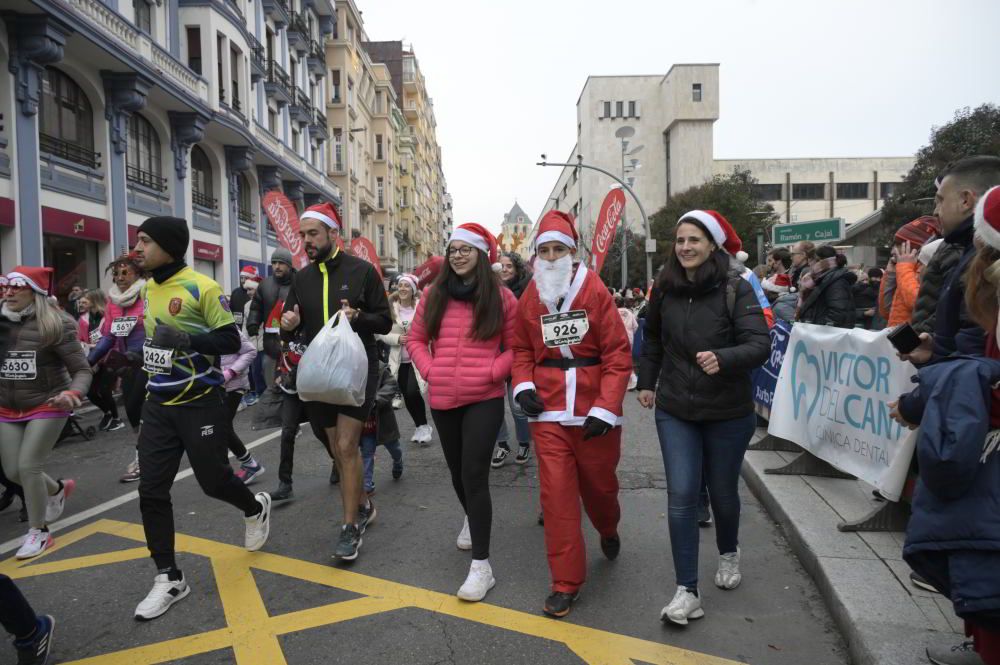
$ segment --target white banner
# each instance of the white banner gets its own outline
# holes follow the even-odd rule
[[[793,328],[779,376],[770,415],[768,433],[792,441],[838,468],[876,486],[889,500],[898,501],[913,450],[914,435],[890,418],[890,404],[914,387],[911,378],[917,372],[911,364],[900,361],[887,338],[888,330],[878,332],[796,323]]]

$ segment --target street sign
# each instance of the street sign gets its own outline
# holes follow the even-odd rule
[[[785,224],[775,224],[772,228],[772,245],[777,246],[790,245],[802,241],[808,241],[818,244],[825,244],[845,239],[845,224],[843,218],[832,218]]]

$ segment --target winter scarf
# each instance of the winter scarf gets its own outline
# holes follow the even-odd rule
[[[835,256],[830,258],[818,260],[810,269],[808,272],[804,272],[800,278],[799,285],[799,289],[802,294],[802,298],[805,299],[810,291],[818,284],[822,277],[837,266]]]
[[[463,283],[462,280],[455,275],[449,275],[445,285],[451,298],[461,301],[467,301],[471,300],[476,290],[477,285],[475,281],[468,284]]]
[[[14,311],[8,308],[8,303],[4,301],[0,310],[0,315],[12,322],[17,323],[33,315],[35,311],[35,305],[31,304],[19,311]]]
[[[145,285],[145,280],[139,279],[123,293],[116,285],[112,285],[108,292],[108,296],[114,304],[125,309],[132,306],[138,298],[140,290]]]

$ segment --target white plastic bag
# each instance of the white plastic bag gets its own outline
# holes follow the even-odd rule
[[[314,401],[337,405],[358,407],[364,403],[368,371],[368,357],[363,343],[344,316],[337,312],[324,326],[308,346],[298,365],[297,388],[300,399],[304,401]]]

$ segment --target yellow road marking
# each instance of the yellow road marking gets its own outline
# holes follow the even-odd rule
[[[636,659],[657,665],[736,665],[733,661],[662,644],[484,603],[467,603],[449,595],[327,566],[264,552],[250,553],[239,547],[181,534],[176,537],[176,551],[203,556],[211,560],[228,627],[80,660],[68,665],[151,665],[232,647],[239,665],[286,665],[278,636],[403,608],[416,608],[564,644],[586,662],[595,665],[624,665]],[[276,616],[269,616],[251,570],[260,570],[358,594],[363,597]],[[0,563],[0,572],[18,579],[144,558],[148,553],[144,546],[107,553],[42,563],[22,562],[11,559]],[[41,557],[61,550],[89,536],[101,533],[145,543],[143,531],[140,525],[102,519],[61,537],[58,545]]]

